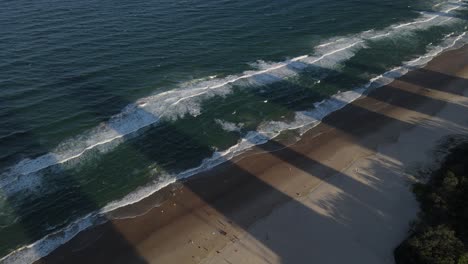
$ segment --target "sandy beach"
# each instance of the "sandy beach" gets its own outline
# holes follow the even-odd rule
[[[440,140],[450,135],[468,132],[468,46],[460,49],[449,51],[437,57],[422,69],[416,69],[388,85],[377,89],[325,118],[321,124],[307,132],[299,142],[293,144],[277,141],[258,146],[235,160],[227,162],[206,173],[172,185],[137,204],[119,209],[114,215],[139,215],[116,220],[83,232],[36,263],[261,263],[393,263],[393,250],[406,236],[410,222],[417,214],[418,206],[410,190],[416,171],[433,161],[432,151]]]

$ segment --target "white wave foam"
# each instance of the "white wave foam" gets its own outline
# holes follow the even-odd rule
[[[106,152],[124,141],[126,137],[131,136],[141,129],[157,123],[163,118],[175,119],[186,114],[195,116],[200,114],[200,102],[214,96],[224,96],[231,93],[233,84],[244,86],[257,86],[269,84],[296,75],[306,67],[314,64],[324,67],[330,68],[338,63],[347,59],[353,55],[352,48],[356,48],[364,42],[360,40],[350,44],[344,45],[339,44],[337,49],[331,49],[317,50],[317,56],[304,55],[279,63],[263,63],[264,70],[248,71],[239,76],[230,76],[223,79],[212,79],[197,83],[182,89],[172,90],[141,99],[125,108],[121,113],[113,117],[109,121],[86,133],[60,144],[58,148],[52,152],[34,159],[25,159],[7,170],[0,178],[0,188],[7,192],[12,192],[20,190],[15,187],[24,176],[36,177],[41,175],[40,171],[56,165],[64,166],[80,158],[85,154],[95,152],[99,153]]]
[[[18,181],[23,180],[26,175],[37,178],[41,175],[40,171],[55,166],[63,166],[76,163],[84,154],[106,152],[124,141],[126,137],[134,136],[141,129],[158,123],[162,118],[175,119],[188,114],[195,116],[199,115],[201,111],[200,106],[201,102],[214,96],[225,96],[232,92],[232,85],[241,85],[254,86],[263,85],[282,80],[296,75],[307,66],[316,65],[325,68],[333,68],[339,63],[352,57],[357,49],[365,47],[365,40],[386,37],[407,30],[418,29],[439,23],[440,15],[436,14],[427,18],[423,17],[411,22],[392,26],[380,31],[369,30],[354,36],[336,38],[315,47],[314,56],[305,55],[294,58],[284,62],[277,63],[257,62],[256,66],[259,70],[245,72],[241,75],[234,75],[218,80],[214,75],[197,82],[187,83],[180,89],[171,90],[141,99],[125,108],[122,112],[96,128],[84,134],[63,142],[52,152],[34,159],[25,159],[10,168],[0,176],[0,188],[8,192],[20,190]],[[442,11],[447,13],[461,7],[453,6]],[[41,185],[28,180],[34,186]]]
[[[412,26],[418,24],[425,23],[433,21],[437,19],[442,19],[447,16],[450,16],[450,12],[455,10],[461,8],[460,4],[455,6],[450,6],[441,11],[437,12],[420,12],[423,16],[425,18],[414,21],[408,23],[404,23],[399,25],[394,28],[398,29],[404,27]],[[457,3],[461,3],[463,1],[459,0]],[[435,5],[438,6],[440,5]]]
[[[231,122],[223,121],[225,120],[216,119],[215,122],[220,125],[223,129],[224,130],[230,132],[240,132],[242,128],[245,125],[242,123],[236,124]]]

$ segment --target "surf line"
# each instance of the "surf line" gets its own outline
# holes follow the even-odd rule
[[[305,55],[292,59],[289,61],[280,65],[264,70],[260,71],[250,74],[244,75],[240,77],[218,85],[202,88],[204,90],[210,90],[220,88],[228,84],[236,82],[240,80],[249,78],[266,73],[288,66],[292,62],[303,62],[307,64],[313,64],[318,62],[324,59],[329,56],[342,51],[350,48],[358,44],[364,42],[361,40],[340,49],[335,50],[331,52],[327,53],[316,59],[310,62],[305,62],[301,60],[311,57],[309,55]],[[174,106],[187,99],[199,96],[206,93],[208,91],[204,91],[197,94],[192,95],[182,98],[170,105]]]
[[[329,52],[310,62],[303,61],[312,56],[308,55],[305,55],[297,57],[273,67],[241,76],[231,80],[226,81],[222,83],[196,89],[202,91],[179,99],[170,105],[169,108],[177,105],[184,101],[207,93],[208,91],[220,88],[232,83],[276,70],[287,66],[292,62],[301,62],[307,64],[311,64],[316,63],[326,58],[331,55],[350,48],[360,43],[364,42],[365,38],[361,36],[360,40],[345,47]],[[63,159],[57,160],[57,154],[51,153],[42,156],[42,160],[49,156],[50,160],[54,160],[54,162],[48,162],[42,166],[25,170],[18,173],[21,175],[26,175],[37,172],[55,165],[64,163],[78,158],[88,151],[100,146],[122,138],[139,130],[157,123],[160,119],[168,114],[168,108],[158,117],[154,116],[155,118],[137,126],[136,128],[131,130],[88,146],[79,152]],[[179,93],[180,89],[174,89],[176,90],[167,91],[147,98],[147,100],[143,99],[139,100],[142,102],[136,102],[136,108],[144,108],[148,103],[149,99],[154,99],[174,93]],[[401,28],[413,24],[429,22],[440,15],[436,15],[428,19],[421,21],[416,21],[397,26],[394,28]],[[346,38],[340,38],[340,39],[317,46],[318,48],[328,46],[341,41]],[[391,33],[389,32],[369,38],[372,39],[379,37],[387,36]],[[16,168],[20,168],[22,161],[20,163],[12,167],[13,170],[10,169],[10,174]],[[37,159],[41,159],[41,157],[30,161],[31,164],[40,164]],[[460,5],[447,10],[446,12],[452,11],[460,7]],[[112,129],[112,127],[107,128]]]

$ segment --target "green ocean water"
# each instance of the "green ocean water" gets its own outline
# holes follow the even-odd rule
[[[79,231],[105,219],[96,211],[107,211],[138,200],[177,178],[186,177],[227,160],[251,145],[259,144],[283,131],[311,126],[322,116],[345,102],[332,101],[319,107],[318,103],[336,94],[378,84],[393,77],[388,72],[405,65],[414,66],[448,47],[464,44],[468,21],[467,3],[460,1],[374,1],[368,0],[314,1],[160,1],[156,2],[90,1],[19,1],[4,2],[0,11],[0,156],[0,256],[13,253],[2,260],[20,263],[34,260],[33,250],[45,252],[68,240]],[[30,249],[20,249],[47,236]],[[305,120],[298,120],[298,113],[304,113]]]

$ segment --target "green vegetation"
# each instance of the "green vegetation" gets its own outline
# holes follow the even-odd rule
[[[414,192],[421,206],[421,211],[417,221],[413,223],[410,237],[401,244],[395,251],[395,259],[397,264],[468,264],[468,143],[464,143],[453,149],[444,161],[440,169],[433,172],[429,181],[425,184],[419,183],[414,186]]]

